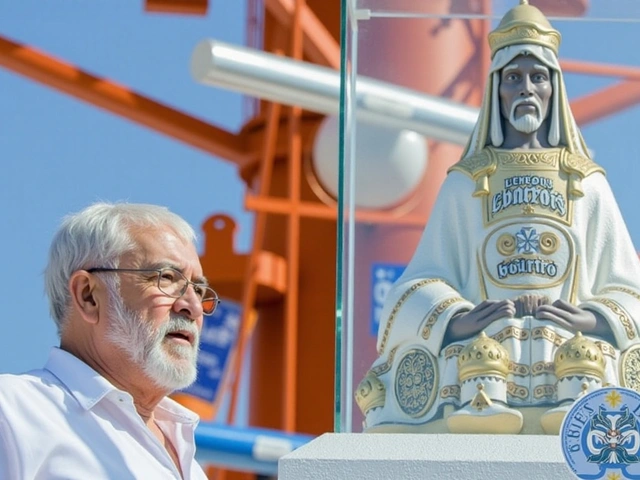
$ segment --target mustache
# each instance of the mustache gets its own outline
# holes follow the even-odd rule
[[[511,106],[511,110],[510,114],[511,118],[514,118],[515,110],[519,105],[523,104],[527,104],[534,105],[537,110],[539,116],[542,109],[542,107],[539,100],[536,97],[532,96],[528,98],[518,98],[514,100]]]
[[[193,321],[187,319],[183,316],[171,313],[169,320],[165,325],[162,325],[158,332],[158,337],[162,338],[168,334],[180,331],[187,332],[193,336],[196,346],[199,342],[200,332]]]

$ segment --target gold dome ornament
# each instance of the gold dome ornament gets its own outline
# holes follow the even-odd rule
[[[605,359],[601,350],[595,342],[583,336],[581,332],[577,332],[574,337],[568,340],[561,345],[556,352],[554,357],[555,373],[558,380],[570,376],[590,376],[602,380],[605,372]]]
[[[523,44],[537,44],[551,49],[557,57],[562,35],[552,27],[548,20],[540,10],[534,6],[530,5],[527,0],[521,0],[521,3],[507,12],[496,29],[489,34],[489,42],[492,58],[498,50],[510,45]]]
[[[385,400],[386,390],[384,385],[376,375],[371,371],[369,371],[357,387],[355,397],[357,403],[360,409],[365,416],[372,409],[384,406]]]
[[[495,376],[505,379],[509,371],[509,355],[505,348],[498,342],[492,338],[488,337],[483,330],[478,337],[462,349],[458,357],[459,380],[462,382],[475,377],[488,376]]]
[[[523,418],[521,413],[507,406],[507,390],[506,377],[509,372],[509,356],[507,351],[499,342],[487,336],[485,332],[481,332],[474,340],[462,349],[458,357],[458,373],[461,384],[461,398],[462,408],[451,413],[446,420],[447,427],[451,433],[485,434],[518,434],[522,428]]]

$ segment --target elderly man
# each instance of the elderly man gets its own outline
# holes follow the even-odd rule
[[[640,263],[602,169],[592,161],[570,110],[557,57],[561,37],[538,9],[524,2],[508,12],[489,38],[492,54],[491,70],[478,122],[460,161],[450,169],[420,243],[408,267],[388,294],[378,337],[378,358],[357,390],[357,400],[365,414],[367,431],[461,432],[484,433],[556,433],[570,403],[583,392],[607,383],[638,387],[640,300]]]
[[[166,396],[173,391],[187,386],[195,380],[199,338],[204,315],[212,314],[219,302],[216,293],[207,285],[194,244],[195,232],[185,221],[165,208],[151,205],[99,203],[65,219],[52,242],[45,278],[46,288],[52,314],[60,335],[60,348],[53,348],[44,368],[21,375],[0,375],[0,478],[5,479],[205,479],[204,472],[194,459],[194,431],[198,417]]]

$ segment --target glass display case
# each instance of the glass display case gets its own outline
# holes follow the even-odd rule
[[[412,258],[448,169],[460,160],[478,116],[491,62],[491,51],[487,35],[519,0],[342,0],[342,87],[339,129],[340,158],[336,392],[336,430],[342,432],[362,432],[364,418],[356,401],[358,386],[377,358],[386,333],[378,331],[387,292]],[[562,35],[558,56],[572,110],[592,159],[604,170],[637,251],[640,247],[640,215],[637,210],[640,173],[640,148],[636,143],[640,121],[640,49],[640,2],[630,0],[531,0]],[[449,222],[460,221],[453,213]]]

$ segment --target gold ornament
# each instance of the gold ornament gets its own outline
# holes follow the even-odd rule
[[[463,349],[458,357],[459,380],[462,382],[471,378],[483,376],[496,376],[505,379],[509,371],[509,358],[508,353],[504,347],[494,339],[489,337],[482,331],[480,335]]]
[[[521,44],[535,44],[550,48],[557,57],[562,35],[552,27],[548,20],[539,9],[524,1],[520,4],[507,12],[496,29],[489,34],[489,42],[492,58],[498,50],[510,45]]]
[[[504,256],[508,256],[512,255],[515,251],[516,247],[516,240],[514,236],[507,233],[502,233],[498,238],[496,248],[499,253]]]
[[[596,343],[583,336],[579,331],[575,336],[562,344],[555,353],[554,360],[556,376],[559,380],[568,376],[591,376],[600,380],[604,379],[605,363],[604,355]]]
[[[384,385],[373,372],[369,371],[357,387],[355,396],[357,404],[364,415],[373,408],[383,407],[385,403],[385,396],[386,390]]]

